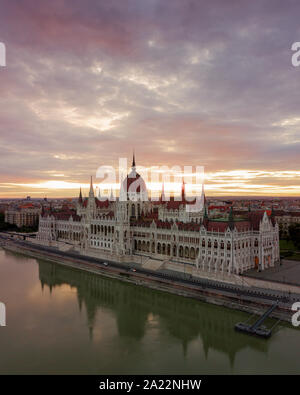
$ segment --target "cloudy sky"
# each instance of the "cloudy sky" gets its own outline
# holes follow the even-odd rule
[[[6,67],[0,67],[0,197],[76,196],[79,185],[88,188],[89,179],[101,165],[118,167],[119,157],[131,159],[134,148],[138,166],[205,166],[207,195],[300,195],[300,67],[293,67],[291,45],[300,40],[300,2],[275,0],[266,1],[136,0],[56,0],[48,1],[26,0],[0,0],[0,41],[6,45]]]

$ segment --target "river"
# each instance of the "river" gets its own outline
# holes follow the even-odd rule
[[[0,301],[6,304],[6,327],[0,327],[0,374],[180,374],[300,374],[299,357],[300,331],[286,324],[279,324],[272,337],[268,340],[251,337],[234,331],[234,323],[248,320],[247,314],[185,298],[106,278],[46,261],[0,250]],[[266,324],[271,325],[276,321],[270,320]]]

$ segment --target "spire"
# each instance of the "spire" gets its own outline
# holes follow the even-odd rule
[[[164,188],[164,181],[162,184],[161,197],[161,201],[164,202],[166,201],[165,197]]]
[[[82,191],[80,186],[80,192],[78,202],[81,203],[82,203],[83,199],[82,198]]]
[[[111,187],[110,199],[108,200],[112,201],[116,200],[115,199],[113,192],[113,190]]]
[[[92,175],[91,177],[90,186],[89,197],[92,197],[93,199],[94,195],[94,191],[93,186]]]
[[[135,160],[135,154],[133,150],[133,155],[132,168],[135,168],[136,167]]]
[[[185,202],[185,183],[183,179],[182,185],[182,189],[181,194],[182,202]]]

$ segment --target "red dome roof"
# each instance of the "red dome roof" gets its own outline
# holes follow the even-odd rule
[[[127,192],[138,192],[138,193],[142,192],[146,192],[147,188],[145,182],[141,176],[136,172],[135,171],[131,171],[129,175],[124,179],[123,184],[123,190]]]

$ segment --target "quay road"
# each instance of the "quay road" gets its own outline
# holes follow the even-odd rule
[[[295,302],[300,300],[300,292],[297,294],[255,287],[244,286],[226,283],[209,279],[187,276],[182,273],[168,270],[162,271],[155,271],[143,268],[135,264],[128,264],[115,262],[82,255],[75,252],[61,251],[53,247],[48,247],[32,243],[28,241],[14,240],[2,233],[0,236],[0,245],[10,244],[29,249],[54,255],[63,259],[67,257],[72,259],[83,265],[98,267],[104,272],[114,269],[120,274],[126,274],[137,279],[142,276],[150,280],[151,278],[163,282],[168,282],[169,284],[181,286],[208,294],[228,297],[232,297],[236,300],[267,305],[272,304],[277,300],[281,309],[291,311],[291,305]],[[107,261],[108,267],[102,264]]]

